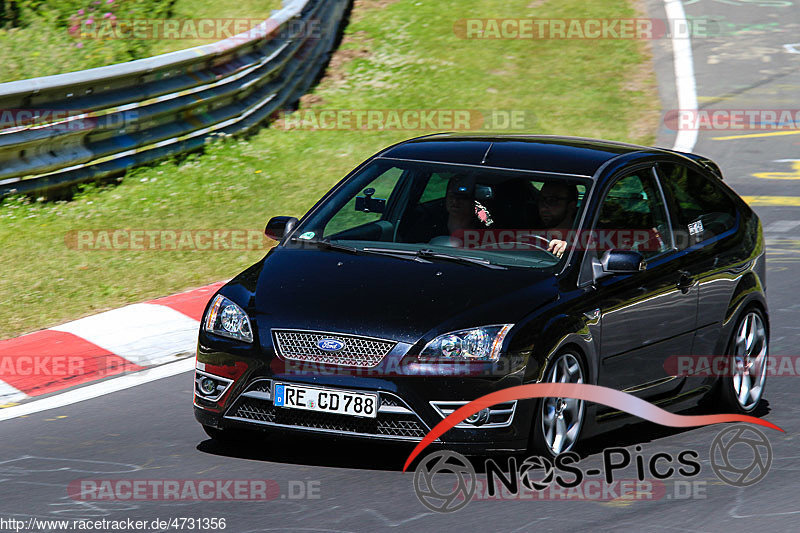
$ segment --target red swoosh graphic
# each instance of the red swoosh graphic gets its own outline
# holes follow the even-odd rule
[[[434,427],[418,444],[408,457],[403,468],[404,473],[413,460],[431,443],[447,431],[470,416],[487,407],[500,403],[523,399],[553,397],[567,397],[605,405],[661,425],[673,427],[691,427],[730,422],[747,422],[782,431],[784,430],[771,422],[751,416],[738,414],[692,415],[680,415],[671,413],[637,397],[617,390],[595,385],[559,383],[537,383],[512,387],[491,393],[472,401],[453,412]]]

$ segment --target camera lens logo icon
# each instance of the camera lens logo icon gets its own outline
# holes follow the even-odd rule
[[[540,456],[528,457],[520,466],[519,471],[520,478],[523,485],[530,490],[537,491],[541,491],[547,488],[552,483],[554,476],[554,467],[552,461]],[[531,473],[541,469],[543,472],[541,479],[536,480]]]
[[[740,424],[728,428],[720,432],[712,442],[709,454],[712,468],[720,480],[730,485],[738,487],[745,487],[756,484],[766,476],[771,466],[773,455],[771,446],[765,434],[749,425]]]
[[[477,486],[476,472],[470,462],[463,455],[450,451],[437,451],[425,457],[417,466],[414,476],[414,486],[416,494],[421,503],[433,511],[445,513],[457,511],[467,505],[475,494]]]

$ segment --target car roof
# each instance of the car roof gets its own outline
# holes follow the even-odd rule
[[[443,133],[414,138],[392,146],[380,153],[378,157],[476,165],[499,168],[535,171],[591,177],[606,163],[614,158],[628,154],[653,154],[674,155],[672,151],[611,141],[574,137],[542,135],[488,135]]]

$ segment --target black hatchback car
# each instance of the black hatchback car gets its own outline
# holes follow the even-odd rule
[[[543,136],[480,136],[440,134],[408,140],[379,152],[345,177],[302,218],[273,217],[265,233],[280,242],[264,258],[222,287],[207,306],[199,332],[193,412],[212,439],[235,441],[245,428],[275,433],[292,431],[381,440],[418,441],[448,414],[473,399],[506,387],[541,381],[596,384],[622,390],[675,411],[711,398],[715,411],[751,413],[759,406],[764,390],[769,327],[765,289],[765,247],[759,218],[723,181],[717,164],[696,155],[598,140]],[[469,453],[533,450],[554,455],[573,448],[578,439],[631,422],[622,412],[565,397],[500,403],[477,413],[443,435],[439,444]],[[732,370],[722,376],[677,371],[676,359],[723,355]]]

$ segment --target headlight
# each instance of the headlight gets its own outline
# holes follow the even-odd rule
[[[427,344],[420,354],[420,360],[427,361],[471,360],[476,361],[498,361],[502,344],[508,332],[514,324],[503,324],[455,331],[439,336]]]
[[[218,294],[214,298],[206,316],[203,326],[204,330],[218,335],[244,341],[249,343],[253,343],[253,336],[250,322],[246,313],[237,305],[223,296]]]

